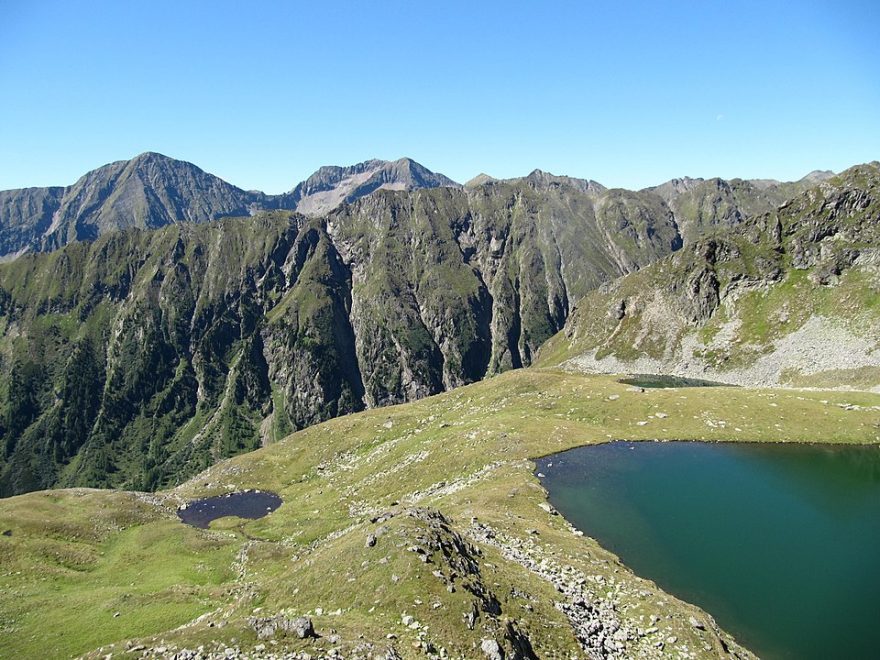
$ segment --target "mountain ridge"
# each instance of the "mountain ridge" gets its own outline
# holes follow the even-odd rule
[[[133,226],[155,228],[178,222],[205,222],[273,210],[294,210],[317,217],[380,189],[411,190],[436,187],[461,188],[460,184],[406,157],[393,161],[372,159],[350,166],[323,166],[288,192],[274,195],[255,190],[243,190],[191,163],[148,151],[127,160],[114,161],[86,173],[70,186],[33,187],[0,191],[0,261],[8,261],[28,251],[51,251],[76,240],[90,240],[105,232]],[[780,183],[774,180],[706,179],[685,177],[633,192],[658,193],[671,208],[687,240],[707,226],[736,224],[746,215],[766,211],[809,186],[828,179],[833,173],[816,169],[795,182]],[[594,180],[551,174],[538,169],[525,176],[502,180],[480,174],[463,186],[469,189],[502,181],[527,181],[536,186],[565,185],[597,195],[607,188]]]

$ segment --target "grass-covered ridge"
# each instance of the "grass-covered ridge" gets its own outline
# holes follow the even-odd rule
[[[574,534],[566,521],[542,508],[546,495],[532,472],[532,458],[580,445],[617,439],[640,440],[663,439],[760,441],[880,442],[880,396],[869,394],[709,388],[638,391],[611,378],[523,369],[414,403],[339,418],[299,432],[278,443],[215,465],[179,488],[151,495],[83,490],[40,492],[0,501],[0,643],[0,657],[66,657],[105,647],[104,652],[123,650],[127,642],[157,647],[236,646],[249,653],[261,642],[274,652],[287,647],[316,653],[335,644],[346,656],[392,647],[405,657],[423,657],[426,648],[444,649],[453,657],[474,657],[483,639],[492,638],[508,648],[524,635],[540,658],[585,654],[557,602],[573,603],[573,592],[560,593],[548,577],[572,584],[591,605],[612,642],[622,644],[624,657],[654,657],[686,650],[698,657],[716,657],[723,643],[738,649],[702,612],[661,592],[656,586],[636,577],[592,540]],[[188,499],[246,488],[279,492],[286,503],[261,521],[219,520],[207,532],[181,525],[173,511]],[[276,647],[259,641],[246,618],[279,613],[311,614],[320,639],[301,641],[282,637]],[[609,625],[613,619],[624,633],[614,638]],[[404,625],[402,616],[413,616],[419,627]],[[706,625],[704,631],[689,623],[691,615]],[[386,520],[370,522],[385,511],[396,514]],[[469,612],[476,616],[471,630],[464,620]]]

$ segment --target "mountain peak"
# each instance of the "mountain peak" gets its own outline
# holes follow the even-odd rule
[[[478,187],[487,183],[493,182],[497,181],[497,179],[485,173],[480,173],[465,183],[464,186],[466,188],[473,188]]]
[[[136,167],[144,165],[157,164],[164,166],[182,165],[189,167],[196,167],[195,165],[186,161],[176,159],[160,153],[152,151],[146,151],[130,159],[127,163]]]
[[[818,170],[818,169],[810,172],[801,179],[802,182],[817,183],[827,180],[835,176],[834,172],[830,170]]]
[[[139,154],[130,160],[136,161],[149,160],[175,160],[161,153],[153,151],[146,151]]]
[[[344,203],[353,201],[380,189],[399,190],[413,190],[423,188],[448,187],[461,187],[455,182],[441,174],[433,172],[410,158],[405,157],[392,161],[372,159],[350,166],[324,166],[294,188],[289,195],[297,211],[309,215],[320,215],[331,211]]]
[[[540,169],[534,169],[528,176],[524,177],[525,181],[534,187],[539,188],[543,188],[557,186],[567,186],[572,187],[582,192],[595,194],[606,190],[605,186],[593,180],[564,176],[555,175]]]

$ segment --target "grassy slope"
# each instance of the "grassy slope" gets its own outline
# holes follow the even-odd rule
[[[614,439],[688,439],[762,441],[880,442],[880,396],[858,393],[830,393],[716,388],[635,392],[609,378],[523,369],[414,403],[343,417],[305,430],[267,448],[220,463],[175,490],[144,497],[124,492],[72,490],[34,493],[0,501],[0,543],[0,657],[63,657],[131,639],[182,646],[238,644],[245,652],[259,642],[245,624],[253,609],[312,614],[320,640],[280,643],[313,652],[328,647],[331,628],[341,636],[340,648],[350,650],[364,639],[412,656],[419,634],[399,622],[406,612],[428,627],[423,638],[455,655],[473,657],[482,637],[498,636],[508,616],[528,636],[539,657],[566,657],[580,650],[564,616],[552,603],[561,598],[550,584],[483,542],[477,576],[459,576],[453,593],[431,571],[452,569],[438,552],[427,565],[405,549],[432,532],[422,521],[402,514],[392,518],[374,548],[365,547],[366,536],[381,527],[369,521],[374,512],[417,506],[437,508],[451,520],[452,529],[467,535],[474,517],[493,528],[500,539],[533,543],[533,553],[583,571],[597,600],[612,591],[622,625],[647,627],[650,614],[660,614],[659,631],[627,646],[626,656],[658,654],[655,641],[672,635],[698,655],[716,655],[713,633],[692,628],[687,617],[705,615],[636,577],[591,539],[574,535],[565,520],[538,507],[546,499],[529,459],[571,447]],[[216,521],[208,532],[178,524],[172,512],[180,501],[246,487],[270,489],[282,495],[286,504],[265,519],[245,523],[233,518]],[[491,591],[501,604],[501,616],[480,615],[472,632],[461,621],[474,600],[467,580]],[[205,613],[212,613],[182,629],[173,630]],[[670,416],[662,420],[648,416],[661,410]],[[862,408],[848,411],[839,404],[854,404]],[[513,594],[530,593],[530,602]]]

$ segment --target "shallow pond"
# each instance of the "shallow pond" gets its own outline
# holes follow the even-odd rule
[[[227,494],[198,500],[188,503],[185,508],[178,509],[177,514],[183,522],[200,528],[207,529],[211,521],[226,516],[233,516],[250,519],[256,519],[261,518],[278,508],[282,503],[282,499],[274,493],[258,491],[247,491]]]
[[[635,374],[619,380],[620,383],[644,388],[677,388],[733,386],[729,384],[706,380],[668,375],[652,374]]]
[[[553,505],[577,527],[615,553],[638,574],[657,582],[662,588],[705,609],[741,642],[764,658],[880,658],[880,448],[782,444],[617,442],[580,448],[538,460],[538,469]]]

